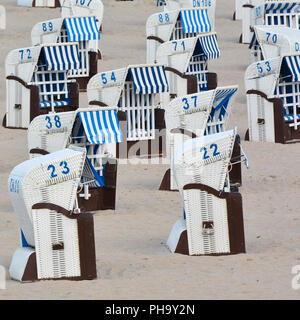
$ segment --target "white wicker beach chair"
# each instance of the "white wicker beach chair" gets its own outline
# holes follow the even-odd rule
[[[89,108],[82,108],[75,111],[60,113],[56,113],[38,116],[31,122],[28,132],[28,149],[31,157],[35,157],[57,151],[70,146],[74,146],[85,147],[87,154],[86,162],[80,183],[80,189],[78,192],[78,204],[80,208],[90,211],[111,209],[115,210],[117,173],[116,148],[116,143],[122,143],[123,135],[119,125],[116,108],[106,107],[91,107]]]
[[[32,44],[33,46],[52,43],[78,43],[78,49],[80,65],[78,69],[68,71],[68,78],[70,79],[75,78],[79,85],[80,91],[85,91],[88,82],[91,77],[97,73],[97,63],[98,59],[101,55],[98,48],[98,41],[100,38],[100,34],[99,30],[100,26],[96,21],[96,16],[82,16],[80,17],[71,17],[54,19],[37,23],[33,28],[31,34]]]
[[[239,192],[230,192],[230,186],[228,180],[228,168],[232,154],[236,134],[235,130],[225,132],[188,140],[177,149],[174,159],[175,176],[183,202],[183,207],[185,215],[185,219],[178,220],[175,224],[168,239],[167,245],[172,252],[191,255],[214,255],[244,253],[245,249],[242,202],[242,198]]]
[[[153,141],[161,138],[156,135],[156,131],[164,128],[164,111],[162,108],[164,104],[163,100],[166,93],[168,97],[169,87],[164,66],[160,65],[131,65],[126,68],[100,73],[91,78],[88,84],[87,89],[88,100],[90,105],[94,105],[103,106],[107,105],[112,106],[118,106],[118,116],[125,134],[124,141],[125,143],[121,153],[118,148],[118,157],[127,157],[129,149],[138,142],[141,147],[140,154],[149,155],[148,145]],[[158,154],[163,150],[155,150]],[[123,144],[120,144],[121,149]]]
[[[214,31],[214,23],[215,5],[213,0],[210,7],[208,3],[206,6],[199,8],[192,8],[190,7],[157,13],[150,16],[147,21],[146,25],[147,41],[147,63],[155,63],[157,58],[157,51],[161,43],[167,42],[173,40],[178,40],[193,37],[203,33],[208,33]]]
[[[37,7],[43,7],[56,8],[61,6],[61,1],[64,1],[62,0],[18,0],[18,5],[20,6]]]
[[[279,57],[261,61],[251,64],[246,71],[245,78],[245,84],[247,96],[249,130],[246,135],[246,139],[253,141],[260,141],[285,143],[299,139],[300,113],[299,105],[300,93],[300,55],[284,55]]]
[[[218,45],[216,33],[208,33],[195,37],[182,40],[175,40],[164,43],[158,48],[157,57],[157,62],[166,66],[166,68],[170,90],[171,97],[181,96],[192,93],[214,89],[217,87],[217,74],[208,71],[208,60],[220,58],[220,51]]]
[[[93,216],[89,213],[81,213],[76,208],[76,194],[84,166],[86,154],[83,148],[66,149],[26,161],[14,168],[9,177],[8,184],[10,198],[21,229],[22,248],[17,249],[14,253],[9,271],[12,278],[21,282],[47,279],[67,279],[76,280],[97,278],[96,267],[95,246],[93,224]]]
[[[160,190],[178,190],[175,180],[173,164],[174,152],[181,143],[185,140],[225,131],[226,130],[231,108],[233,98],[238,88],[236,85],[229,87],[222,87],[204,92],[180,97],[173,100],[170,104],[165,107],[165,118],[167,133],[167,149],[171,164],[169,169],[166,172],[160,186]],[[240,141],[237,139],[232,162],[237,164],[232,170],[230,179],[232,183],[237,183],[241,184],[241,168],[240,163],[236,163],[241,158]]]
[[[55,111],[66,111],[78,109],[78,96],[79,94],[78,85],[74,79],[68,79],[68,74],[70,70],[76,70],[80,68],[78,43],[67,43],[65,44],[50,44],[18,49],[12,51],[7,55],[5,63],[6,71],[6,114],[2,124],[7,127],[12,127],[27,128],[30,122],[37,115]]]
[[[6,10],[4,6],[0,5],[0,30],[2,30],[6,29]]]

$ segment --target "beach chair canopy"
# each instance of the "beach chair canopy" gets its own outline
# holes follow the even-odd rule
[[[158,48],[157,57],[158,63],[163,64],[169,67],[174,68],[180,72],[185,73],[189,66],[191,60],[193,56],[201,56],[203,60],[208,61],[206,60],[218,59],[220,56],[220,52],[217,39],[217,36],[215,32],[211,32],[213,33],[208,33],[191,38],[180,40],[175,40],[164,43]]]
[[[79,68],[78,43],[72,43],[70,44],[63,44],[43,45],[25,48],[17,49],[14,50],[9,53],[6,58],[6,76],[17,76],[25,82],[30,84],[35,70],[41,67],[46,71],[60,71],[75,70]]]
[[[126,81],[132,81],[135,94],[140,94],[147,95],[161,93],[169,91],[169,87],[165,72],[165,67],[162,65],[132,65],[125,68],[104,72],[96,75],[91,78],[88,84],[87,89],[88,98],[89,102],[96,101],[112,106],[118,106],[119,101]]]
[[[299,22],[297,18],[300,11],[300,1],[287,1],[289,0],[282,1],[278,1],[272,0],[274,1],[266,1],[256,6],[252,11],[252,25],[269,25],[286,26],[290,27],[299,28]]]
[[[35,45],[62,42],[60,38],[63,27],[67,32],[67,39],[64,40],[64,42],[78,42],[92,40],[100,40],[100,34],[99,27],[97,24],[95,16],[84,16],[80,17],[75,17],[59,18],[41,22],[37,23],[33,28],[31,33],[32,45]]]
[[[189,34],[193,33],[205,33],[210,32],[214,30],[214,23],[210,20],[208,9],[198,9],[190,8],[188,9],[181,9],[163,12],[154,14],[149,17],[146,24],[147,37],[157,37],[165,42],[171,40],[177,21],[180,20],[181,22],[183,34],[183,38],[189,37]]]
[[[29,150],[37,148],[42,149],[48,152],[54,152],[73,144],[90,145],[95,145],[122,142],[122,133],[120,129],[116,108],[104,107],[106,108],[92,108],[80,108],[75,111],[71,111],[62,113],[43,115],[36,117],[30,124],[28,132],[28,144]]]
[[[264,59],[268,59],[277,57],[281,55],[296,54],[300,51],[300,30],[282,26],[255,26],[254,29],[255,31],[254,35],[255,39],[253,41],[258,43],[263,53]]]
[[[8,182],[8,187],[11,201],[19,222],[20,227],[27,243],[31,246],[35,246],[34,232],[33,228],[32,205],[39,203],[50,203],[63,208],[68,211],[73,211],[75,202],[78,185],[81,177],[86,155],[85,149],[72,147],[67,149],[61,150],[45,156],[32,159],[24,162],[14,168],[9,177]]]
[[[96,21],[99,28],[102,24],[104,11],[104,7],[102,1],[100,0],[61,0],[61,17],[63,18],[76,17],[85,17],[89,16],[90,17],[94,16],[96,19]]]
[[[179,190],[182,191],[185,185],[195,183],[202,184],[212,188],[218,191],[222,191],[224,188],[228,172],[228,167],[231,157],[236,134],[236,130],[223,131],[224,132],[187,140],[175,151],[174,161],[175,175],[176,180]]]

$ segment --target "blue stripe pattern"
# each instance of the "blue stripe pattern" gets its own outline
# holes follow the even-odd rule
[[[58,71],[77,70],[80,66],[78,45],[72,44],[67,44],[69,45],[64,45],[46,46],[42,48],[42,53],[44,57],[46,68],[48,71],[52,70]]]
[[[79,116],[81,120],[84,130],[86,136],[89,143],[93,145],[99,144],[110,143],[117,143],[123,141],[123,135],[119,123],[116,110],[103,110],[100,111],[79,112]]]
[[[299,4],[295,2],[291,3],[273,3],[265,4],[265,13],[268,14],[288,13],[297,12],[296,10],[293,10],[300,7],[296,5]]]
[[[216,35],[208,35],[210,36],[202,37],[199,40],[202,47],[203,52],[208,60],[212,59],[216,59],[220,57],[220,51],[218,46],[217,37]]]
[[[162,66],[151,66],[147,67],[142,67],[130,68],[130,70],[134,84],[135,93],[149,94],[167,92],[169,91],[169,86],[164,67]]]
[[[284,115],[284,120],[287,121],[294,121],[294,115],[286,115],[285,117]],[[296,117],[297,120],[300,120],[300,114],[297,114]]]
[[[285,77],[290,76],[292,77],[292,81],[300,81],[300,56],[287,56],[283,58],[283,62],[287,65],[289,73],[290,74],[281,74],[281,77]]]
[[[75,42],[91,40],[99,40],[100,38],[100,33],[97,26],[96,19],[95,17],[74,17],[72,18],[66,18],[65,20],[66,30],[67,28],[68,40],[71,42]]]
[[[180,14],[183,27],[183,31],[185,34],[192,33],[200,33],[211,32],[212,30],[211,24],[209,20],[207,9],[195,9],[193,10],[182,10]]]

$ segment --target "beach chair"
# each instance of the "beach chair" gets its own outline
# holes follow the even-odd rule
[[[15,167],[8,178],[8,186],[11,202],[21,230],[21,239],[22,247],[17,249],[13,256],[9,271],[11,278],[23,282],[29,282],[37,280],[54,279],[85,280],[97,278],[94,234],[93,219],[92,214],[78,210],[76,203],[76,193],[86,158],[85,149],[73,147],[26,161]]]
[[[116,143],[122,142],[123,135],[120,128],[117,113],[117,107],[91,107],[87,108],[81,108],[74,111],[37,116],[31,123],[28,130],[28,150],[31,158],[57,151],[72,146],[78,146],[86,149],[87,157],[80,183],[80,189],[78,192],[78,205],[80,209],[90,211],[111,209],[115,211],[117,174]]]
[[[182,144],[176,151],[174,159],[175,176],[182,200],[184,214],[184,218],[176,222],[167,241],[167,245],[171,252],[189,255],[224,255],[241,253],[245,253],[245,246],[243,216],[242,197],[238,191],[232,192],[228,180],[228,168],[232,154],[236,134],[235,130],[231,130],[220,133],[204,136],[200,138],[190,139]]]
[[[231,108],[233,98],[237,91],[237,86],[222,87],[204,92],[183,96],[172,100],[165,108],[165,119],[167,134],[167,155],[170,160],[170,169],[167,170],[163,178],[159,189],[170,191],[178,190],[175,180],[173,167],[174,153],[178,146],[188,139],[200,137],[207,135],[225,131],[226,130]],[[240,144],[240,137],[237,135],[230,167],[230,180],[231,184],[242,185],[241,165],[240,163],[242,151]]]
[[[93,75],[97,74],[97,63],[99,56],[101,59],[101,54],[99,54],[98,41],[100,38],[99,25],[96,21],[96,16],[83,16],[79,17],[71,17],[54,19],[37,23],[33,28],[31,34],[32,44],[33,46],[52,43],[78,43],[78,48],[80,65],[78,69],[70,70],[68,72],[68,79],[74,79],[78,82],[80,91],[86,91],[86,87],[89,80]]]
[[[20,6],[37,7],[41,7],[56,8],[61,6],[61,1],[63,0],[18,0],[18,5]]]
[[[147,20],[146,26],[147,40],[147,63],[151,64],[156,62],[158,48],[162,43],[174,40],[184,39],[197,36],[197,35],[214,31],[214,6],[205,6],[207,7],[178,9],[169,11],[165,11],[151,15]]]
[[[180,40],[175,40],[164,43],[158,48],[157,57],[157,62],[166,66],[167,75],[170,88],[170,93],[171,97],[181,96],[192,93],[214,89],[217,87],[217,77],[216,73],[209,72],[208,67],[208,63],[210,60],[219,58],[220,52],[218,45],[216,33],[213,32],[197,36],[197,37]]]
[[[4,6],[0,5],[0,30],[5,30],[6,28],[6,10]]]
[[[137,146],[137,153],[133,155],[143,156],[148,155],[161,155],[163,152],[163,137],[160,136],[159,130],[164,129],[164,112],[163,108],[164,104],[164,94],[168,95],[169,88],[164,66],[160,65],[131,65],[126,68],[108,71],[100,73],[91,78],[87,87],[87,92],[89,105],[94,105],[103,106],[107,105],[112,106],[118,106],[118,117],[120,121],[120,125],[124,134],[124,143],[117,146],[117,157],[126,158],[130,156],[129,150],[133,151]],[[157,145],[159,150],[151,150],[151,146]]]
[[[3,126],[15,128],[27,128],[29,124],[37,115],[44,114],[51,112],[60,112],[74,110],[78,109],[79,89],[75,79],[68,79],[68,74],[70,70],[76,70],[80,68],[78,43],[67,43],[65,44],[50,44],[18,49],[12,51],[7,55],[5,63],[6,83],[6,114],[3,120]]]
[[[300,91],[300,56],[299,55],[284,55],[279,57],[261,61],[252,64],[247,68],[245,76],[245,85],[247,96],[248,118],[249,129],[245,138],[254,141],[284,143],[297,141],[300,137],[300,132],[299,128],[300,124],[300,111],[299,107]]]
[[[76,17],[95,17],[96,19],[97,24],[99,27],[100,32],[101,30],[104,12],[104,8],[103,4],[101,0],[61,0],[61,17],[63,18]]]

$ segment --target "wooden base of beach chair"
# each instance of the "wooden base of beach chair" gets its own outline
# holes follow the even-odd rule
[[[12,260],[9,271],[11,278],[23,282],[31,282],[39,280],[91,280],[97,278],[96,259],[95,249],[94,228],[93,216],[89,213],[83,213],[77,220],[80,262],[80,267],[81,275],[77,277],[68,277],[54,278],[40,279],[38,276],[37,262],[35,248],[27,247],[17,249],[14,254]],[[64,250],[63,245],[53,245],[52,250]]]
[[[243,214],[242,201],[242,197],[240,193],[236,192],[231,192],[226,195],[227,209],[227,214],[228,228],[230,248],[230,252],[225,253],[221,253],[199,254],[200,256],[205,255],[214,256],[235,254],[244,253],[246,252],[244,230]],[[188,238],[186,224],[185,220],[182,219],[177,221],[174,225],[167,242],[167,246],[168,246],[171,252],[180,254],[189,255],[188,242]]]
[[[117,174],[117,163],[107,163],[105,167],[105,187],[95,188],[89,188],[90,198],[86,200],[78,195],[78,204],[79,208],[83,211],[87,211],[110,210],[115,210],[116,204],[116,196]]]

